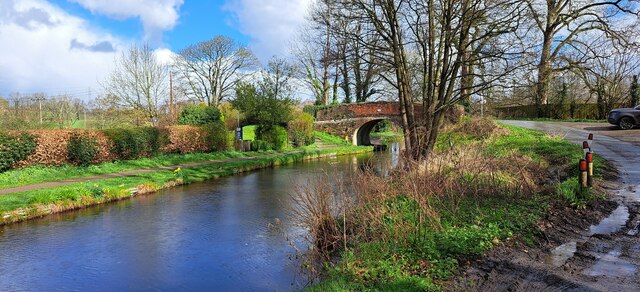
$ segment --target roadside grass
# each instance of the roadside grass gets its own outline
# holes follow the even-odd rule
[[[312,159],[328,155],[354,154],[372,151],[371,147],[349,146],[318,150],[307,150],[295,153],[273,153],[269,156],[265,156],[182,168],[174,170],[163,170],[128,176],[75,183],[59,187],[42,189],[0,196],[0,212],[5,212],[0,219],[0,225],[20,221],[53,213],[85,207],[130,197],[136,194],[144,194],[179,185],[194,183],[216,178],[267,167],[287,164],[307,159]]]
[[[582,155],[582,148],[556,137],[551,137],[539,132],[511,126],[491,126],[483,121],[465,120],[474,127],[467,127],[463,124],[443,132],[436,145],[437,154],[444,163],[438,166],[427,167],[426,174],[403,173],[396,178],[387,180],[371,177],[350,182],[366,190],[355,190],[357,199],[354,206],[342,207],[348,213],[335,215],[328,214],[324,220],[334,220],[337,231],[332,234],[324,225],[308,227],[319,243],[332,239],[336,248],[323,258],[331,259],[337,256],[339,260],[325,263],[323,282],[308,289],[314,291],[424,291],[442,290],[461,264],[480,256],[495,246],[511,240],[518,240],[530,245],[536,245],[540,231],[536,225],[555,204],[573,204],[591,199],[576,190],[577,161]],[[554,185],[543,185],[550,166],[566,172]],[[596,164],[603,163],[602,158],[596,156]]]
[[[318,285],[311,287],[309,291],[429,291],[442,290],[442,284],[453,277],[460,264],[480,256],[495,246],[517,237],[526,242],[534,242],[537,231],[533,226],[549,210],[549,204],[540,197],[523,200],[508,201],[501,199],[489,199],[478,201],[467,199],[461,201],[459,209],[455,213],[448,211],[448,206],[437,206],[440,210],[439,214],[442,226],[438,228],[426,227],[421,235],[411,235],[404,241],[389,240],[364,242],[356,245],[343,252],[338,263],[328,265],[327,278]],[[417,202],[406,197],[400,196],[386,202],[387,211],[385,219],[390,230],[423,224]]]

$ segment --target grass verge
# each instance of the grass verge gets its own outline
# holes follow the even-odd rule
[[[344,212],[334,213],[331,208],[307,208],[312,211],[304,221],[312,233],[314,250],[325,259],[339,258],[339,260],[325,262],[323,270],[324,280],[308,290],[313,291],[425,291],[442,290],[461,264],[480,256],[495,246],[517,239],[531,245],[536,244],[539,232],[537,224],[553,206],[589,200],[584,194],[574,192],[576,181],[568,178],[575,176],[575,164],[582,154],[581,148],[559,138],[551,137],[535,131],[509,126],[500,126],[489,120],[466,120],[461,124],[444,132],[437,144],[437,150],[429,164],[388,178],[365,174],[351,179],[342,188],[348,189],[345,193],[309,191],[330,189],[330,184],[309,187],[306,192],[299,194],[302,202],[311,202],[307,207],[324,202],[346,202],[336,208]],[[596,164],[605,163],[601,158],[597,158]]]
[[[330,149],[308,149],[293,153],[270,153],[264,156],[250,157],[244,159],[175,169],[175,170],[162,170],[136,175],[69,184],[64,186],[10,194],[0,196],[0,225],[22,221],[51,214],[129,198],[133,196],[151,193],[174,186],[188,184],[263,168],[330,156],[351,154],[368,152],[372,151],[372,147],[338,146]]]
[[[244,157],[260,154],[255,152],[223,151],[223,152],[206,153],[178,154],[161,154],[155,157],[104,163],[85,167],[81,167],[70,165],[65,165],[53,167],[49,166],[32,166],[20,169],[11,170],[0,174],[0,189],[4,189],[47,182],[61,181],[70,179],[94,176],[139,169],[151,168],[184,164],[185,163],[199,162]]]

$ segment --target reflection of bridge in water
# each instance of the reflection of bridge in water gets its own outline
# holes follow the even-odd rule
[[[317,130],[328,132],[346,139],[350,141],[355,145],[372,145],[370,135],[370,133],[376,124],[384,120],[389,120],[399,127],[403,127],[399,102],[372,102],[368,103],[349,104],[325,107],[317,111],[315,117],[316,121],[315,126]],[[421,106],[416,105],[415,112],[421,111]]]

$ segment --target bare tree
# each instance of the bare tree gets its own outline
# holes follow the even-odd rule
[[[159,107],[162,100],[167,97],[168,91],[168,72],[167,67],[159,62],[156,58],[151,48],[146,44],[142,46],[132,46],[117,59],[115,69],[103,85],[106,93],[118,97],[121,103],[132,108],[139,113],[152,125],[156,125],[158,120]]]
[[[395,87],[400,105],[407,157],[413,159],[428,158],[434,147],[447,108],[461,100],[461,88],[469,95],[491,86],[493,82],[508,73],[515,55],[510,55],[503,35],[514,32],[517,28],[524,10],[520,1],[498,0],[473,1],[469,0],[424,0],[337,0],[334,18],[350,19],[352,23],[367,23],[359,34],[347,32],[343,33],[363,46],[370,47],[376,61],[389,71],[380,75]],[[495,70],[494,75],[486,76],[482,81],[460,86],[462,66],[490,63],[502,62],[501,71]],[[374,36],[380,41],[373,44],[364,40],[363,36]],[[417,113],[416,101],[423,110]],[[468,70],[464,75],[474,76]]]
[[[308,24],[301,28],[292,46],[292,51],[300,67],[298,77],[303,80],[304,84],[314,95],[315,100],[317,105],[325,105],[329,104],[332,87],[330,80],[330,75],[335,74],[333,64],[334,62],[332,54],[333,44],[330,31],[329,10],[322,2],[318,2],[313,8],[313,13]]]
[[[595,58],[582,66],[585,68],[574,70],[582,79],[592,95],[595,95],[598,108],[598,117],[605,120],[607,113],[615,107],[627,105],[629,99],[631,83],[629,82],[640,67],[640,56],[635,48],[624,47],[616,49],[611,45],[594,49],[598,55],[603,57]]]
[[[187,47],[180,51],[175,64],[186,87],[185,92],[199,101],[204,102],[208,105],[216,105],[225,98],[232,94],[235,85],[249,75],[251,70],[257,67],[258,62],[255,56],[249,49],[239,45],[232,39],[222,36],[217,36],[210,40],[201,42]]]
[[[586,63],[592,57],[591,46],[582,36],[588,35],[591,40],[604,37],[616,40],[623,43],[629,39],[625,35],[626,25],[625,20],[629,20],[625,14],[638,15],[638,10],[634,1],[616,0],[526,0],[529,11],[541,38],[537,68],[538,74],[537,78],[535,103],[539,109],[539,115],[543,114],[540,109],[542,105],[548,104],[549,92],[549,83],[557,73],[579,67]]]
[[[76,122],[80,121],[80,115],[85,109],[83,102],[78,99],[74,99],[67,95],[53,97],[48,99],[43,105],[46,111],[48,119],[61,129],[65,129],[72,128]]]

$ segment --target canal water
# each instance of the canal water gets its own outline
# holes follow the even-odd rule
[[[308,280],[300,271],[301,262],[296,258],[296,249],[306,251],[305,230],[295,224],[288,214],[294,203],[291,192],[294,186],[324,173],[337,177],[342,177],[365,167],[379,167],[397,162],[397,153],[385,152],[373,154],[337,157],[266,169],[172,189],[111,204],[57,215],[22,223],[0,227],[0,291],[49,291],[53,290],[78,291],[185,290],[250,291],[279,290],[300,290]]]

